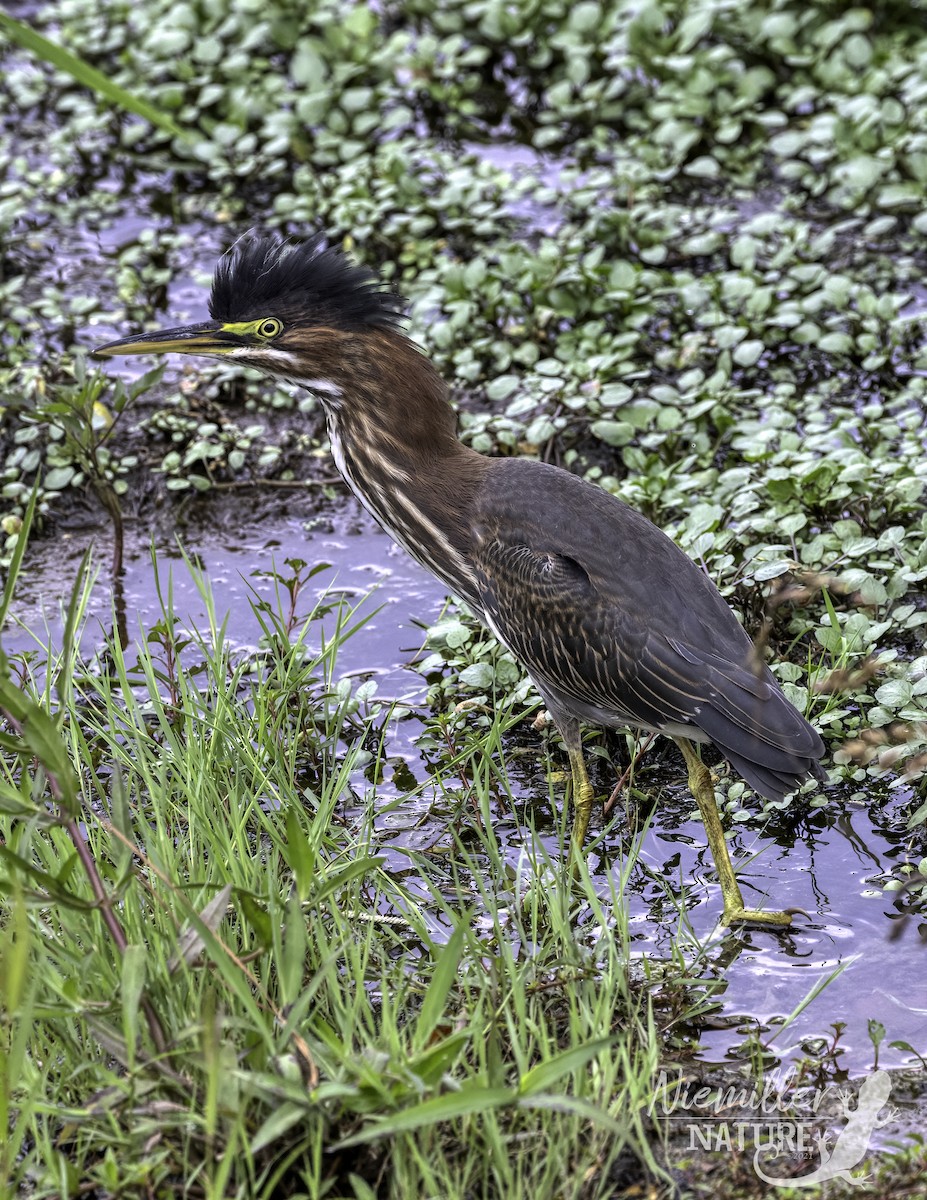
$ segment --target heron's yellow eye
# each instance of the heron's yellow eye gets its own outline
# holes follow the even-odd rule
[[[268,340],[275,338],[282,332],[283,326],[281,321],[275,318],[268,318],[259,323],[256,331],[259,337]]]

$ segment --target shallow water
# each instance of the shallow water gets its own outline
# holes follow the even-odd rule
[[[921,987],[924,951],[913,921],[891,942],[900,917],[891,900],[873,881],[906,859],[902,803],[865,806],[836,797],[831,805],[778,820],[776,831],[739,830],[731,845],[747,903],[807,910],[789,933],[719,931],[716,925],[722,906],[702,828],[686,790],[682,766],[668,753],[664,764],[638,781],[644,788],[658,786],[663,797],[647,816],[637,863],[625,891],[636,958],[669,959],[674,940],[687,939],[693,956],[704,947],[699,973],[719,981],[718,1009],[707,1027],[698,1027],[698,1059],[719,1063],[736,1056],[749,1030],[764,1027],[759,1036],[784,1063],[803,1056],[802,1042],[829,1035],[834,1021],[847,1025],[839,1041],[841,1068],[854,1076],[873,1068],[873,1047],[867,1032],[871,1018],[886,1026],[878,1065],[893,1066],[912,1061],[910,1053],[889,1043],[906,1042],[921,1052],[927,1045],[927,1004]],[[421,708],[426,700],[426,682],[407,666],[423,646],[423,626],[435,621],[445,602],[442,588],[381,532],[307,533],[298,517],[240,532],[210,530],[188,531],[186,547],[209,578],[219,622],[227,615],[230,642],[243,650],[257,643],[260,628],[247,600],[256,593],[269,599],[275,586],[267,571],[286,573],[285,558],[332,564],[310,582],[314,590],[342,590],[371,617],[365,627],[342,646],[337,672],[376,677],[379,697]],[[32,544],[13,611],[20,624],[3,633],[7,653],[35,647],[35,638],[23,631],[47,628],[53,644],[60,636],[58,606],[70,588],[89,535],[81,531]],[[428,788],[376,820],[382,851],[405,875],[410,865],[402,847],[426,845],[444,833],[445,816],[433,816]],[[148,546],[140,543],[128,549],[125,588],[130,639],[137,637],[160,616]],[[391,722],[387,752],[393,769],[377,787],[377,805],[385,807],[402,795],[395,764],[404,763],[419,784],[430,772],[414,742],[418,721]],[[174,609],[182,623],[207,629],[206,607],[175,542],[158,547],[163,570],[169,559]],[[514,799],[530,806],[531,821],[551,860],[560,861],[559,829],[546,791],[532,803],[530,775],[512,767],[508,772]],[[590,862],[597,889],[607,898],[620,877],[626,827],[615,818]],[[527,830],[507,811],[498,813],[497,832],[513,870],[524,873]],[[94,588],[85,640],[111,623],[109,588],[101,577]],[[776,1037],[775,1025],[795,1010],[821,979],[840,967],[845,969]],[[690,934],[680,928],[678,912],[666,890],[679,895],[684,882]],[[544,742],[529,730],[519,732],[517,742],[544,754]],[[104,540],[97,560],[108,559]]]

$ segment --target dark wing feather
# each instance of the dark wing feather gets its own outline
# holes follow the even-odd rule
[[[791,705],[766,667],[755,663],[752,643],[712,583],[661,531],[621,502],[564,471],[523,460],[496,460],[489,476],[491,503],[478,505],[472,521],[477,545],[474,560],[481,605],[491,627],[528,670],[556,712],[597,723],[691,730],[692,736],[709,738],[758,793],[777,800],[810,773],[818,773],[823,746],[817,733]]]

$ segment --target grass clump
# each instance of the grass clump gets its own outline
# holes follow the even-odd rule
[[[0,895],[0,1119],[8,1134],[0,1154],[0,1195],[293,1196],[610,1196],[619,1180],[656,1170],[646,1116],[659,1043],[645,1001],[627,977],[627,927],[590,889],[578,900],[556,868],[536,852],[520,884],[507,874],[491,827],[456,845],[449,860],[411,853],[377,840],[374,785],[361,806],[347,805],[369,745],[380,737],[388,709],[359,716],[337,683],[337,652],[359,625],[348,610],[323,600],[304,618],[297,617],[297,563],[271,603],[254,602],[264,635],[256,656],[234,648],[201,580],[209,627],[181,627],[164,583],[161,620],[127,650],[113,637],[89,639],[83,580],[74,590],[61,650],[0,661]],[[578,902],[595,936],[575,935]],[[18,563],[5,590],[8,607]]]

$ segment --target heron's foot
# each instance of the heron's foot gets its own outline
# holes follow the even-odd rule
[[[748,909],[742,906],[726,908],[721,923],[725,926],[746,926],[779,929],[784,929],[790,927],[792,923],[792,913],[788,911],[762,910]]]
[[[733,872],[729,858],[725,861],[719,858],[716,863],[723,899],[724,908],[721,922],[722,926],[744,926],[773,929],[784,929],[791,926],[793,915],[804,910],[792,909],[786,911],[750,909],[745,906],[741,891]]]

